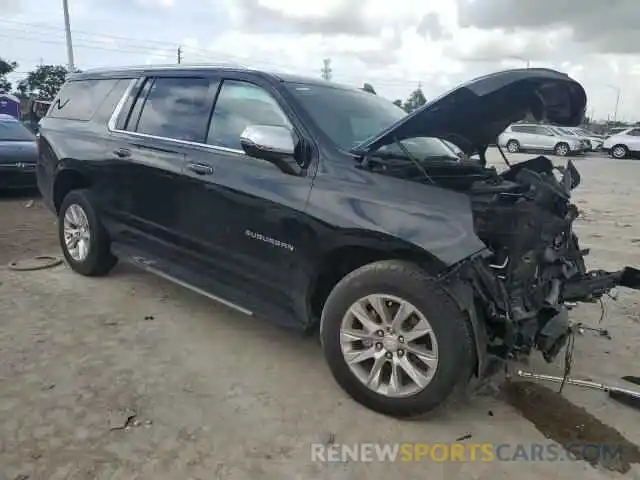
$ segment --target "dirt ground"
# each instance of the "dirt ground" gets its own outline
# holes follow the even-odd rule
[[[36,192],[0,192],[0,265],[5,265],[12,260],[32,256],[40,255],[44,251],[55,252],[58,248],[58,241],[56,227],[56,219],[45,206]]]
[[[80,277],[63,265],[46,270],[18,272],[3,267],[11,260],[43,255],[59,255],[54,218],[36,198],[0,197],[0,480],[115,479],[302,479],[379,479],[392,477],[407,479],[584,478],[640,478],[633,447],[640,445],[639,412],[614,402],[601,392],[564,387],[566,402],[550,389],[522,386],[501,395],[475,397],[460,408],[427,421],[400,421],[377,415],[352,402],[333,381],[314,339],[302,339],[253,318],[248,318],[165,281],[120,264],[109,277],[94,279]],[[584,247],[591,247],[590,265],[606,268],[640,264],[639,162],[581,157],[575,161],[584,179],[574,198],[584,214],[576,226]],[[462,438],[464,443],[485,443],[532,446],[562,443],[578,438],[589,443],[620,442],[628,449],[622,466],[596,461],[550,461],[536,460],[445,462],[313,462],[310,444],[317,442],[352,445],[357,442],[452,442]],[[618,301],[607,301],[603,323],[612,335],[611,340],[587,333],[576,338],[574,376],[621,384],[621,375],[640,375],[640,293],[620,290]],[[583,305],[574,310],[573,318],[589,325],[599,325],[600,305]],[[540,372],[558,374],[562,368],[561,358],[549,366],[536,355],[529,368]]]

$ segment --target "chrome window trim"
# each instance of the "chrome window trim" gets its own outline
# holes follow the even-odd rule
[[[142,138],[154,139],[171,142],[179,145],[190,146],[208,149],[208,150],[246,155],[246,153],[242,150],[218,146],[197,142],[190,141],[135,132],[118,129],[116,127],[117,120],[129,96],[138,80],[137,78],[131,80],[128,86],[120,100],[116,106],[108,122],[107,126],[109,133],[115,133],[124,134],[135,137]]]

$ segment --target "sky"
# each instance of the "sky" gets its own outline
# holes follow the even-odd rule
[[[76,66],[81,69],[106,66],[176,63],[179,46],[185,63],[222,62],[318,77],[325,58],[331,58],[332,81],[357,86],[370,82],[379,94],[391,100],[404,99],[419,85],[429,100],[476,76],[507,68],[544,67],[563,71],[582,83],[588,93],[588,114],[598,119],[613,118],[617,97],[620,92],[617,120],[640,121],[640,7],[637,0],[375,0],[324,0],[306,4],[298,0],[68,0]],[[62,0],[0,0],[0,56],[19,62],[18,71],[9,78],[14,82],[39,64],[67,64]]]

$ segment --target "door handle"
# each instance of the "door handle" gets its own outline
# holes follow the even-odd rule
[[[120,148],[113,151],[114,155],[120,158],[127,158],[131,156],[131,152],[129,149],[125,148]]]
[[[187,163],[187,169],[199,175],[212,175],[213,173],[213,168],[210,166],[205,164],[199,163]]]

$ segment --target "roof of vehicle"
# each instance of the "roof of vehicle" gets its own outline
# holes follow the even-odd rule
[[[74,73],[68,76],[69,81],[77,80],[99,78],[103,77],[106,78],[134,76],[145,74],[152,72],[161,72],[172,71],[177,73],[223,71],[249,72],[278,81],[289,83],[300,83],[310,85],[320,85],[353,90],[358,90],[357,88],[327,81],[320,78],[309,77],[281,72],[272,72],[248,67],[240,64],[230,63],[209,63],[207,64],[184,64],[150,65],[116,67],[92,69],[81,72]]]

